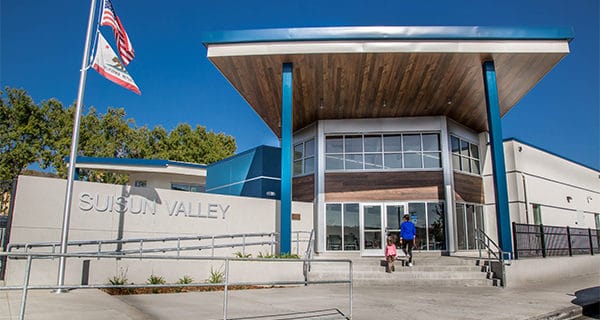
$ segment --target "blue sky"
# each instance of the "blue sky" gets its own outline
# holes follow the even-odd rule
[[[169,1],[113,0],[114,6],[130,37],[137,56],[127,68],[143,93],[139,96],[104,79],[93,70],[88,71],[84,101],[85,107],[93,106],[103,113],[109,106],[126,108],[127,116],[135,119],[137,125],[162,126],[169,130],[182,122],[205,126],[209,130],[226,133],[236,138],[239,152],[263,144],[278,145],[277,138],[209,61],[200,39],[205,31],[271,28],[384,25],[423,26],[550,26],[573,27],[575,34],[570,53],[502,119],[504,137],[513,137],[595,169],[600,169],[600,111],[599,0],[516,0],[494,1],[477,0],[379,1],[309,1],[212,1],[176,0]],[[36,102],[55,97],[66,105],[75,102],[90,2],[82,0],[31,1],[15,0],[0,0],[0,85],[26,89]],[[100,27],[108,42],[115,43],[109,27]]]

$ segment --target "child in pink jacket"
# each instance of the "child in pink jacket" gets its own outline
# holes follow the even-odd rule
[[[394,261],[395,261],[397,255],[396,246],[391,236],[390,235],[387,239],[387,243],[385,251],[386,260],[387,260],[386,268],[386,272],[389,273],[393,271],[395,271],[394,265]]]

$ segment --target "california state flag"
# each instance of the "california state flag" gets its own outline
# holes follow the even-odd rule
[[[113,82],[140,95],[141,93],[134,81],[125,68],[122,63],[101,33],[98,33],[98,38],[95,55],[92,66],[98,73]]]

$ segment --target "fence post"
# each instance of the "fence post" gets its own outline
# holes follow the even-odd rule
[[[591,229],[592,228],[588,228],[589,241],[590,249],[590,253],[593,257],[594,254],[594,250],[592,238]],[[598,232],[597,230],[596,232]]]
[[[515,260],[518,259],[518,248],[519,248],[517,240],[518,239],[517,235],[516,222],[514,222],[512,223],[513,235],[513,246],[514,244],[513,255]]]
[[[544,228],[543,224],[541,224],[539,225],[540,229],[540,238],[542,249],[542,255],[545,259],[546,255],[546,246],[544,232]]]
[[[570,228],[568,225],[566,228],[567,234],[568,248],[569,256],[572,256],[572,248],[571,239]]]

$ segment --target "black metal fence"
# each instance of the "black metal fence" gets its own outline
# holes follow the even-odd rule
[[[514,259],[530,257],[564,256],[583,255],[592,255],[600,253],[599,245],[600,235],[598,230],[589,228],[578,228],[540,225],[520,224],[513,222]]]

